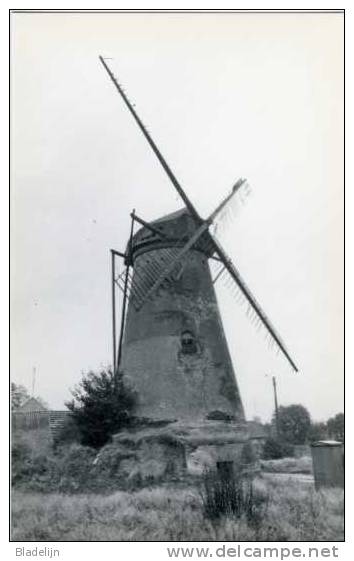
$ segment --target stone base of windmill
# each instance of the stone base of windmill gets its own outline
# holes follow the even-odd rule
[[[173,422],[163,426],[154,424],[138,427],[123,431],[113,437],[113,441],[101,450],[95,460],[95,466],[99,472],[101,468],[106,471],[108,466],[113,477],[124,486],[131,486],[173,481],[180,482],[199,477],[208,469],[216,469],[220,472],[228,475],[232,472],[248,471],[254,469],[254,459],[251,452],[252,445],[246,423],[242,424],[222,421],[204,421],[199,423],[189,424],[178,422]]]

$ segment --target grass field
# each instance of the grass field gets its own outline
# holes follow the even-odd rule
[[[195,488],[158,487],[132,492],[120,491],[107,496],[94,494],[76,495],[13,492],[12,503],[12,540],[39,541],[51,540],[56,541],[81,540],[94,541],[195,541],[300,541],[304,540],[319,541],[343,541],[343,490],[335,489],[315,492],[311,484],[302,484],[292,479],[260,478],[255,481],[255,488],[269,496],[261,521],[256,525],[251,525],[243,518],[224,517],[213,521],[205,517],[201,496]]]

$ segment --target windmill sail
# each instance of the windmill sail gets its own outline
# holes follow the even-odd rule
[[[159,285],[163,286],[167,283],[174,281],[182,271],[184,265],[183,260],[175,261],[180,249],[171,247],[173,248],[162,248],[156,253],[152,252],[145,258],[143,262],[138,261],[134,267],[134,277],[131,286],[130,299],[136,310],[139,310],[142,306],[150,297],[152,289],[161,278]],[[166,272],[168,268],[168,275]]]
[[[223,262],[230,276],[237,285],[253,310],[259,319],[265,327],[283,354],[296,372],[299,371],[286,348],[284,343],[274,327],[264,312],[254,296],[246,284],[238,270],[222,248],[219,243],[215,238],[212,238],[215,246],[215,252]]]
[[[151,147],[163,168],[184,202],[186,206],[194,218],[200,221],[200,217],[191,201],[184,191],[174,174],[149,133],[120,85],[112,72],[102,56],[100,56],[99,59],[107,72],[109,76],[122,98],[146,139]]]
[[[209,226],[213,223],[216,216],[222,210],[233,195],[246,181],[240,179],[235,185],[233,191],[217,208],[207,220],[202,220],[195,208],[178,181],[150,135],[118,82],[102,56],[99,59],[139,127],[187,208],[196,225],[196,229],[194,233],[186,243],[182,249],[178,249],[176,253],[172,251],[163,267],[151,261],[140,274],[135,275],[130,285],[131,300],[135,302],[134,306],[138,310],[157,293],[158,289],[171,278],[179,267],[183,267],[182,261],[196,246],[202,238],[204,242],[204,251],[220,261],[249,304],[250,308],[269,333],[294,370],[299,371],[286,348],[282,340],[242,278],[239,272],[218,242],[209,232]],[[220,271],[220,276],[225,274]]]

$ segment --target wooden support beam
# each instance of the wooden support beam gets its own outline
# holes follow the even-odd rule
[[[109,251],[115,255],[120,257],[124,259],[126,256],[125,254],[116,250],[112,249]]]
[[[143,226],[149,230],[153,233],[164,239],[168,238],[167,237],[164,233],[160,231],[149,223],[145,221],[141,218],[134,214],[132,212],[130,216]]]
[[[111,249],[111,280],[112,302],[112,342],[113,362],[112,366],[113,368],[113,372],[115,375],[116,367],[116,315],[115,292],[115,251]]]
[[[122,350],[122,346],[124,331],[125,321],[127,302],[127,298],[129,275],[129,271],[131,259],[132,243],[133,234],[134,228],[134,218],[132,218],[131,225],[130,235],[128,247],[128,263],[126,266],[124,287],[123,302],[121,320],[120,336],[119,339],[118,352],[116,366],[118,372],[120,366],[121,360]],[[132,214],[135,215],[135,208]]]

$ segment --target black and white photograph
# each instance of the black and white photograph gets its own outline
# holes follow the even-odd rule
[[[11,540],[16,543],[16,556],[56,557],[54,542],[233,542],[344,542],[344,10],[14,10],[10,10],[10,353]],[[165,558],[193,556],[174,543]],[[19,542],[35,542],[36,556],[31,548]],[[207,549],[204,557],[213,557],[215,549]]]

